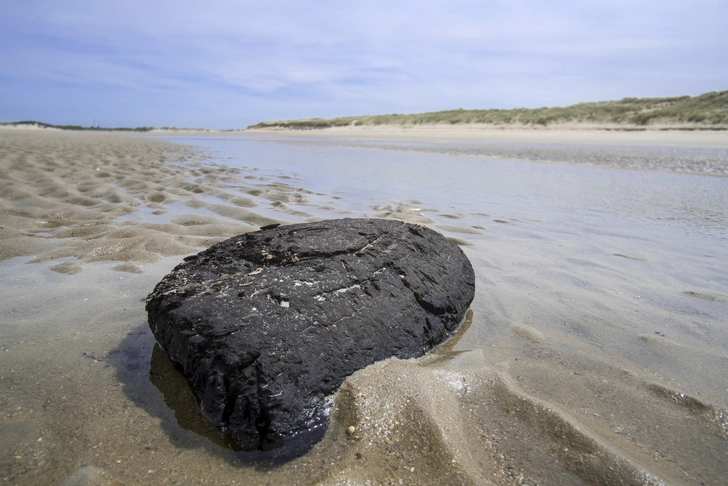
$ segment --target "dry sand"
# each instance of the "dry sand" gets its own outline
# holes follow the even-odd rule
[[[728,148],[728,130],[683,130],[658,126],[642,129],[617,125],[609,126],[591,126],[583,124],[561,124],[542,127],[500,127],[482,124],[448,125],[361,125],[321,129],[295,130],[274,128],[245,130],[244,134],[255,135],[265,134],[288,135],[306,137],[342,137],[378,139],[423,140],[445,141],[449,140],[464,141],[484,141],[514,143],[545,143],[552,144],[573,143],[595,145],[600,144],[623,145],[665,145]]]
[[[545,231],[544,221],[510,218],[507,214],[463,213],[457,208],[428,208],[420,201],[373,201],[369,215],[430,224],[461,244],[476,268],[478,292],[471,315],[455,338],[422,360],[387,360],[353,374],[336,395],[331,424],[323,440],[304,456],[275,465],[226,450],[220,435],[199,415],[191,394],[162,353],[156,351],[142,311],[146,294],[182,257],[227,237],[274,222],[304,221],[349,214],[336,199],[300,186],[295,174],[264,174],[252,167],[228,168],[204,150],[157,140],[100,134],[16,130],[0,132],[0,286],[3,290],[0,381],[0,480],[12,484],[659,484],[716,484],[728,474],[728,390],[725,321],[724,275],[709,256],[663,252],[648,239],[633,241],[616,229],[594,227],[577,234],[564,221]],[[632,134],[620,133],[620,140],[630,145]]]

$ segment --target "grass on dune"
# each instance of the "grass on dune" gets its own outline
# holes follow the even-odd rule
[[[724,129],[728,126],[728,91],[710,92],[695,96],[652,98],[626,98],[616,101],[585,102],[565,107],[557,107],[469,110],[460,109],[414,114],[395,114],[350,116],[327,119],[313,118],[296,120],[266,121],[247,127],[252,128],[316,129],[357,125],[404,125],[451,124],[487,124],[499,126],[544,126],[566,123],[577,123],[601,125],[618,125],[644,127],[654,124],[691,126],[695,128]]]

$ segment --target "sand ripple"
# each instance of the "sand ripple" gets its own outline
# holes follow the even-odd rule
[[[137,272],[138,265],[153,262],[167,256],[188,254],[232,236],[274,223],[317,220],[316,216],[298,208],[308,205],[315,193],[285,182],[271,182],[268,177],[248,175],[245,170],[212,163],[209,155],[195,148],[151,139],[124,137],[111,134],[92,134],[12,131],[0,133],[0,260],[31,254],[31,262],[66,260],[51,267],[54,271],[71,274],[81,271],[85,262],[105,260],[129,262]],[[116,266],[116,270],[127,271],[132,267]]]

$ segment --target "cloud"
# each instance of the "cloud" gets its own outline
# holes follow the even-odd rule
[[[312,2],[290,1],[129,1],[123,2],[74,1],[65,2],[8,0],[0,24],[0,84],[9,97],[0,103],[0,118],[55,117],[75,122],[101,103],[118,124],[180,125],[185,120],[210,126],[239,126],[270,118],[417,111],[465,107],[543,106],[617,97],[674,95],[726,88],[728,68],[718,61],[728,52],[728,41],[722,33],[728,15],[718,1],[674,2],[636,1],[464,1]],[[44,90],[45,108],[32,101],[38,90]]]

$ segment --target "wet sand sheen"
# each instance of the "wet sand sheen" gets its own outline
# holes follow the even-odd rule
[[[0,133],[0,147],[3,163],[0,215],[2,225],[0,259],[34,254],[33,263],[73,258],[73,264],[60,264],[51,268],[60,272],[74,272],[85,263],[110,260],[149,263],[171,255],[184,255],[234,235],[270,224],[317,219],[305,211],[293,209],[287,204],[306,205],[311,191],[283,182],[256,182],[260,178],[245,171],[210,162],[210,156],[192,148],[160,141],[109,135],[15,131]],[[181,206],[191,208],[188,213]]]
[[[536,216],[494,206],[452,208],[431,194],[431,199],[366,198],[364,213],[356,196],[327,195],[289,172],[242,166],[222,165],[212,152],[155,140],[78,134],[0,133],[3,186],[0,203],[0,285],[3,289],[0,393],[0,478],[15,484],[97,481],[102,484],[272,484],[385,484],[660,484],[717,484],[728,472],[728,379],[724,376],[728,348],[725,267],[721,241],[688,239],[691,250],[662,237],[624,227],[603,229],[590,222],[567,225],[556,212]],[[141,302],[155,283],[185,255],[229,236],[272,222],[296,222],[345,215],[389,217],[429,225],[462,244],[479,278],[472,316],[457,338],[421,360],[387,360],[353,374],[337,395],[331,424],[322,441],[303,457],[270,465],[229,451],[206,426],[204,421],[165,404],[173,399],[156,389],[154,373],[173,373],[167,368],[160,368]]]

